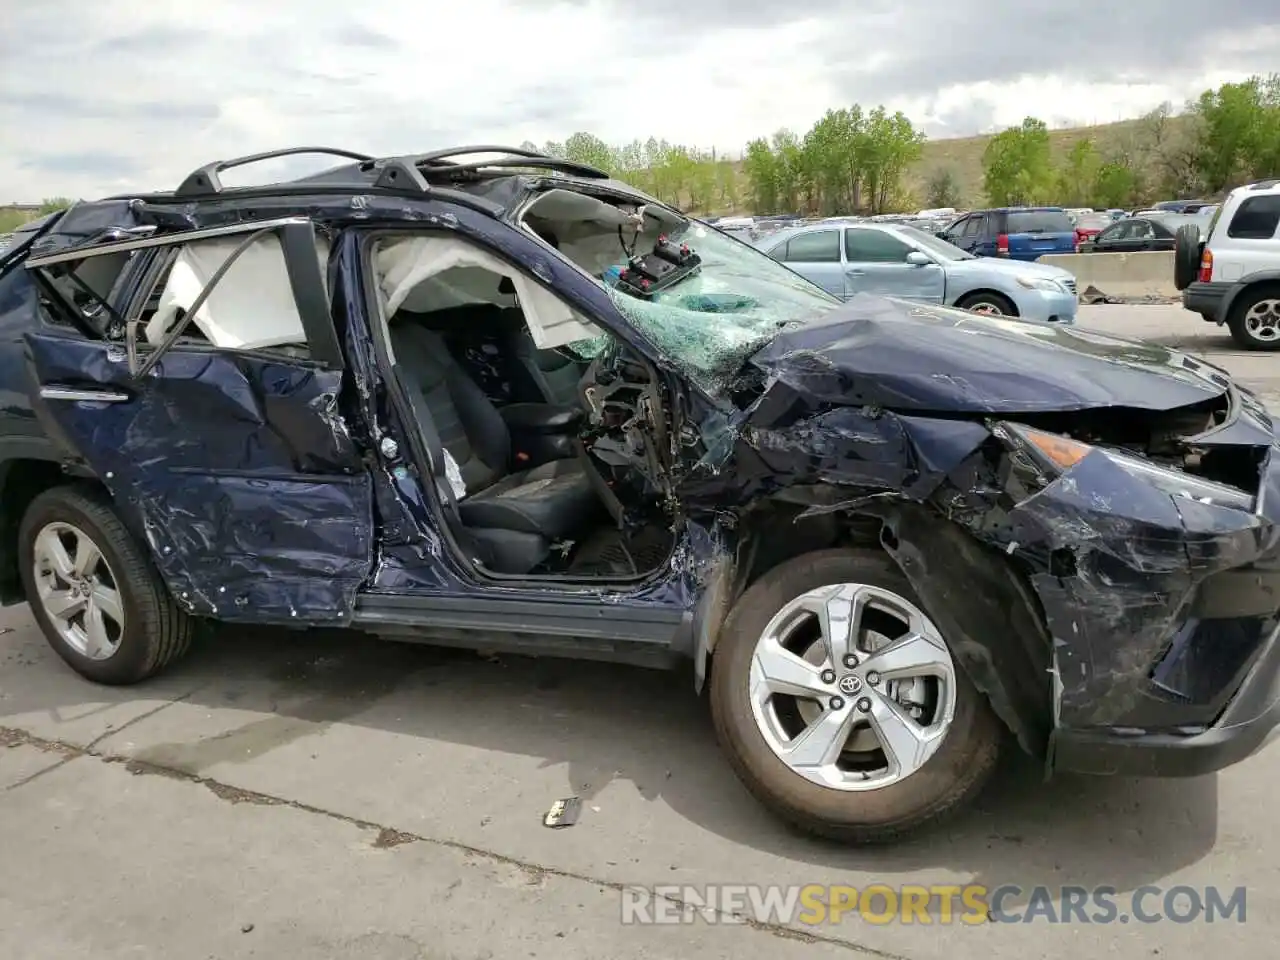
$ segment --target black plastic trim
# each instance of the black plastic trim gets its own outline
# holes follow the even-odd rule
[[[373,158],[368,155],[342,149],[314,146],[301,146],[257,153],[227,160],[212,161],[196,169],[185,178],[175,192],[175,196],[185,198],[221,194],[224,190],[219,175],[229,169],[284,157],[300,155],[321,155],[337,157],[365,163]]]
[[[659,668],[674,668],[687,658],[691,644],[692,612],[663,607],[615,606],[596,598],[578,602],[561,596],[538,600],[369,593],[360,598],[353,614],[352,627],[378,634],[438,645],[634,664]]]
[[[1213,317],[1215,322],[1222,323],[1225,318],[1225,313],[1222,309],[1233,284],[1229,282],[1206,282],[1195,281],[1182,291],[1182,302],[1184,309],[1201,314],[1208,314]]]
[[[280,229],[280,243],[291,288],[307,340],[311,360],[322,363],[332,370],[341,370],[346,367],[341,345],[333,322],[325,274],[320,265],[316,249],[316,230],[312,223],[288,224]]]

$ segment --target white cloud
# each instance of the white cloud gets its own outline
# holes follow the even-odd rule
[[[381,154],[420,151],[460,142],[543,142],[586,129],[614,142],[650,136],[737,152],[748,139],[785,126],[803,130],[827,108],[857,101],[903,109],[934,132],[962,135],[1016,122],[1026,114],[1099,123],[1137,114],[1167,99],[1179,102],[1214,83],[1243,77],[1263,63],[1280,63],[1280,29],[1263,27],[1207,39],[1172,12],[1174,0],[1159,6],[1184,40],[1164,38],[1158,52],[1172,66],[1160,72],[1142,52],[1152,36],[1126,39],[1131,57],[1093,48],[1098,17],[1080,13],[1083,47],[1059,31],[1042,39],[1041,50],[1012,55],[1000,30],[1033,29],[1035,13],[952,21],[959,0],[928,0],[910,5],[824,3],[760,10],[735,4],[721,15],[687,0],[699,18],[681,18],[681,8],[637,19],[634,4],[601,0],[475,0],[449,4],[404,0],[208,0],[204,3],[153,0],[30,0],[27,8],[7,11],[0,55],[0,201],[170,188],[201,162],[282,146],[320,143]],[[1147,0],[1130,0],[1135,9],[1156,15]],[[1043,30],[1056,16],[1045,0]],[[1256,7],[1268,0],[1229,0]],[[1280,12],[1258,15],[1280,23]]]

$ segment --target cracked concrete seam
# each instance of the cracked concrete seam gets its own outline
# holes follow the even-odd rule
[[[410,843],[424,843],[448,848],[517,869],[523,873],[531,886],[550,876],[592,885],[621,893],[633,885],[598,878],[568,870],[543,866],[459,842],[402,831],[353,816],[250,789],[241,788],[207,777],[99,750],[95,744],[180,700],[174,700],[96,738],[87,745],[81,746],[39,736],[18,728],[0,726],[0,748],[28,747],[62,757],[60,761],[11,786],[16,788],[74,760],[82,758],[123,765],[133,775],[152,775],[203,786],[219,798],[228,802],[281,807],[326,818],[368,831],[377,831],[371,845],[379,849],[388,849]],[[780,924],[763,922],[716,909],[715,914],[724,921],[733,922],[779,938],[809,943],[824,943],[876,960],[914,960],[904,955],[885,951],[852,940],[809,932]],[[705,912],[705,908],[674,897],[660,896],[682,909]]]

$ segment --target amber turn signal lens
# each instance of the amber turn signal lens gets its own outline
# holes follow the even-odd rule
[[[1085,457],[1092,449],[1090,445],[1065,437],[1033,430],[1024,430],[1022,436],[1030,443],[1045,457],[1059,468],[1064,470],[1073,466]]]

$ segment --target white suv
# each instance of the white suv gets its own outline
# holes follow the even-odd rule
[[[1270,179],[1234,189],[1219,207],[1202,239],[1194,225],[1179,229],[1175,251],[1175,285],[1182,291],[1183,307],[1198,313],[1206,320],[1228,326],[1235,341],[1246,349],[1280,351],[1280,179]]]

